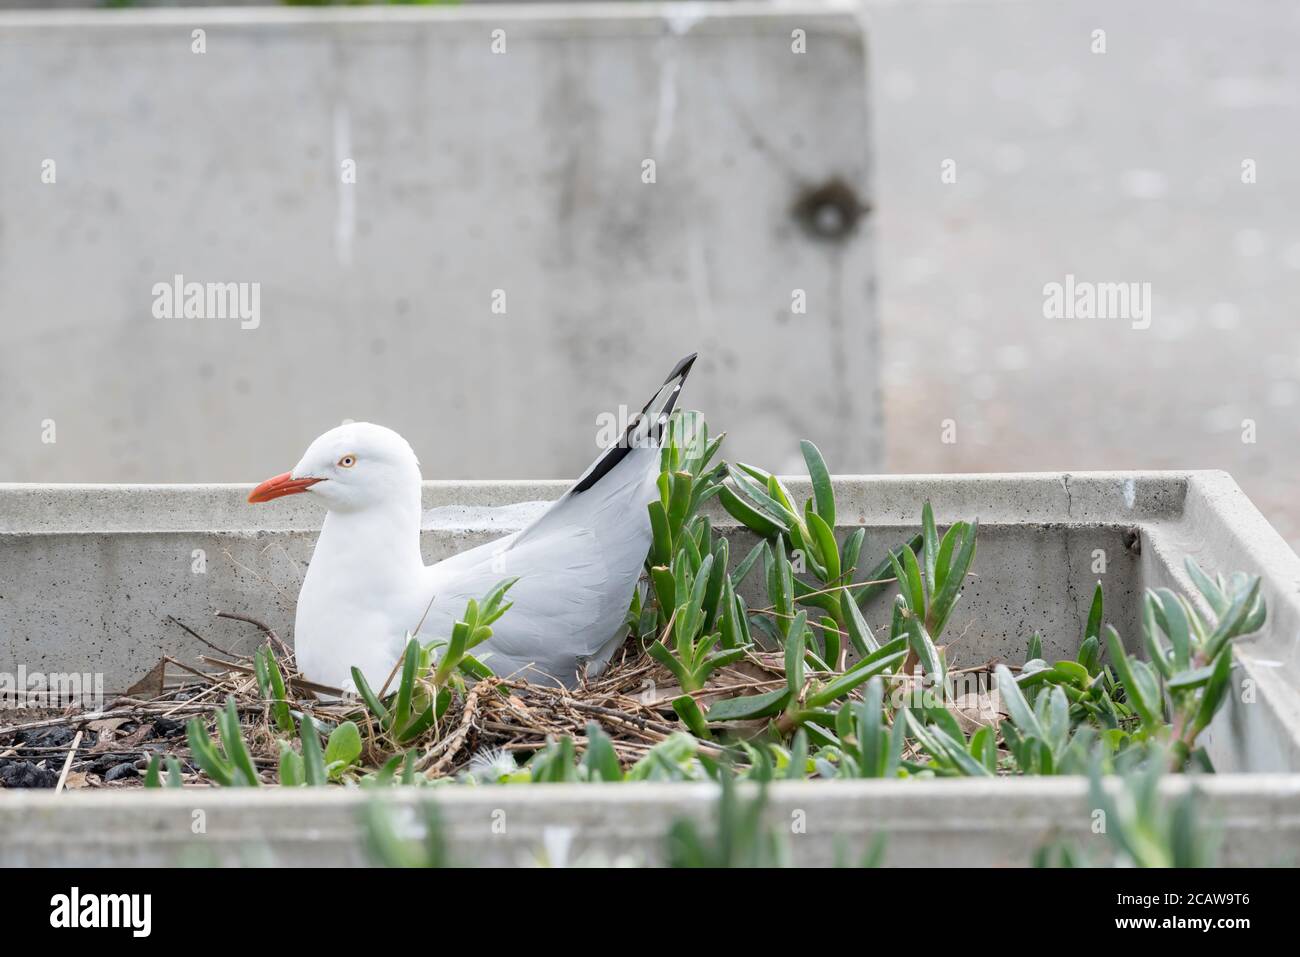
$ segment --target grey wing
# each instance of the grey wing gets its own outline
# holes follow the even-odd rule
[[[492,654],[487,662],[499,676],[526,672],[530,680],[552,679],[571,685],[582,666],[594,675],[606,662],[624,636],[623,625],[650,543],[650,526],[646,507],[656,493],[657,450],[645,449],[623,459],[596,487],[576,498],[559,500],[542,522],[524,531],[459,555],[430,569],[434,601],[421,633],[426,637],[445,637],[470,598],[479,598],[503,578],[518,578],[506,598],[514,604],[493,627],[494,635],[482,648]]]
[[[435,599],[423,634],[446,635],[470,598],[481,596],[502,578],[518,578],[508,596],[514,605],[494,626],[494,635],[483,647],[493,655],[487,662],[499,676],[526,671],[531,680],[549,679],[572,685],[580,667],[593,674],[602,668],[624,637],[626,615],[652,540],[647,506],[656,496],[660,461],[659,438],[696,356],[692,355],[678,363],[618,444],[602,453],[578,482],[530,525],[515,534],[457,556],[430,569]]]

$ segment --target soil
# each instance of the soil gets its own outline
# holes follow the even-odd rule
[[[113,719],[87,722],[76,745],[65,786],[72,789],[141,785],[150,752],[182,750],[185,745],[184,722],[169,717],[156,717],[146,721],[121,721]],[[4,712],[2,724],[22,724],[63,717],[68,718],[70,723],[50,727],[21,730],[0,736],[0,789],[54,788],[77,736],[75,715],[37,709]]]

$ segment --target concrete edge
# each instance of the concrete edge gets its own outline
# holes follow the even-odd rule
[[[1011,523],[1066,524],[1122,524],[1174,520],[1181,516],[1189,483],[1217,473],[1188,471],[903,474],[834,476],[843,524],[918,525],[920,501],[931,499],[939,522],[978,517],[987,525]],[[68,532],[319,530],[324,511],[306,495],[253,508],[245,501],[252,484],[143,485],[0,483],[0,534],[44,534]],[[572,484],[567,480],[425,481],[423,488],[423,509],[452,506],[491,507],[558,498]],[[790,491],[801,500],[812,493],[805,477],[782,477]],[[711,515],[726,525],[732,520],[713,502]]]
[[[152,792],[67,794],[17,793],[0,798],[0,865],[175,863],[196,850],[214,864],[242,864],[264,854],[270,862],[365,864],[360,814],[373,799],[394,805],[404,826],[420,824],[412,810],[428,801],[436,805],[455,861],[494,865],[522,864],[559,845],[570,848],[574,859],[595,853],[608,860],[630,854],[658,864],[669,825],[680,817],[710,824],[718,790],[713,784],[645,783],[404,789],[381,792],[309,789],[250,791],[201,788]],[[797,864],[822,865],[854,860],[884,834],[886,863],[913,865],[1028,865],[1036,848],[1053,839],[1073,840],[1091,852],[1108,853],[1105,839],[1091,833],[1094,817],[1088,782],[1082,778],[1002,779],[988,780],[774,782],[769,791],[768,821],[778,828],[789,827],[791,852]],[[1208,821],[1223,833],[1226,862],[1241,865],[1300,863],[1300,774],[1242,777],[1167,778],[1160,787],[1166,799],[1196,788],[1204,797]],[[204,833],[195,835],[194,825],[201,817]]]
[[[741,0],[733,2],[690,2],[495,3],[454,6],[340,7],[225,7],[0,11],[0,30],[140,29],[188,27],[267,28],[290,27],[379,27],[430,24],[499,25],[504,22],[534,26],[544,31],[552,27],[568,29],[574,21],[615,24],[640,32],[662,33],[664,23],[673,34],[735,32],[736,28],[793,19],[805,20],[815,32],[857,35],[862,29],[859,4],[851,0],[810,0],[799,5]]]

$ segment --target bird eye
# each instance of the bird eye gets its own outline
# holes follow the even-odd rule
[[[344,468],[350,468],[354,466],[356,462],[356,456],[352,454],[347,454],[338,460],[337,465]]]

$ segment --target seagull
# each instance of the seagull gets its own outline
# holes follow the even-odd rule
[[[294,636],[296,664],[307,681],[355,692],[350,670],[355,666],[374,689],[385,686],[411,635],[427,641],[447,638],[470,598],[480,598],[504,578],[517,578],[507,597],[514,604],[493,626],[493,635],[475,652],[497,675],[572,687],[586,674],[599,674],[626,635],[625,618],[652,540],[648,506],[657,496],[662,434],[697,354],[682,359],[613,446],[605,450],[570,489],[521,531],[425,566],[420,547],[422,473],[412,447],[396,431],[370,423],[346,423],[315,438],[293,470],[257,484],[247,499],[254,504],[304,492],[319,498],[328,510],[297,600]]]

